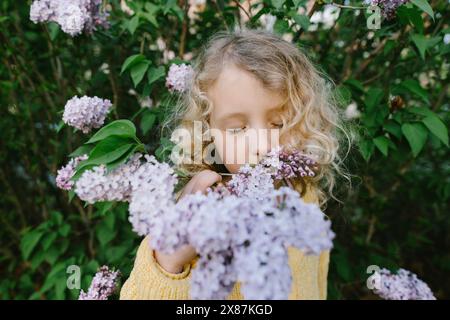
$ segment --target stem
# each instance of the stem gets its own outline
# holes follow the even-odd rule
[[[238,0],[234,0],[234,2],[247,16],[250,21],[252,18],[251,14],[242,6]]]

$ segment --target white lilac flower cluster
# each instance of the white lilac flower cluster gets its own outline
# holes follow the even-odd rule
[[[107,99],[102,99],[95,96],[93,97],[84,96],[80,98],[75,96],[67,101],[64,109],[63,118],[64,123],[65,123],[80,130],[84,133],[89,133],[92,129],[101,127],[104,123],[106,116],[110,112],[112,105],[111,101]]]
[[[172,92],[178,92],[182,93],[186,91],[189,85],[189,83],[192,77],[194,72],[192,67],[183,63],[179,65],[173,63],[170,67],[166,79],[166,87]]]
[[[404,269],[399,269],[396,275],[384,268],[374,274],[375,279],[378,284],[374,291],[374,293],[387,300],[436,300],[432,292],[427,284],[418,278],[416,274]]]
[[[380,8],[383,16],[388,19],[391,19],[395,17],[396,11],[398,8],[400,6],[407,3],[410,0],[365,0],[366,5],[379,6]]]
[[[99,270],[95,275],[87,292],[85,292],[82,290],[80,291],[79,300],[107,300],[109,296],[113,294],[115,290],[120,273],[119,271],[114,271],[110,270],[107,266],[102,266]]]
[[[58,23],[63,31],[72,36],[80,35],[83,32],[91,33],[96,30],[97,26],[101,26],[104,28],[110,27],[107,21],[108,14],[101,10],[102,0],[34,0],[30,9],[30,20],[35,23],[52,21]]]
[[[85,160],[89,157],[86,155],[81,155],[83,156],[76,157],[71,159],[67,164],[57,171],[56,184],[58,188],[65,190],[71,190],[74,184],[75,183],[71,180],[74,175],[75,171],[75,169],[80,162]]]
[[[301,249],[307,254],[317,254],[332,247],[332,241],[334,234],[331,230],[330,221],[325,219],[323,214],[317,205],[305,203],[297,192],[287,187],[273,188],[261,201],[251,196],[240,197],[231,194],[225,195],[211,191],[205,195],[198,193],[185,196],[160,219],[154,219],[151,231],[151,244],[155,249],[170,253],[184,245],[189,244],[195,247],[200,257],[191,277],[191,299],[226,299],[236,281],[242,281],[242,292],[246,299],[287,299],[291,288],[291,273],[289,268],[287,248],[291,246]]]

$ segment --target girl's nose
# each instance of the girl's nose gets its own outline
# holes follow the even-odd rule
[[[251,138],[249,142],[250,152],[250,163],[256,163],[262,159],[270,150],[275,144],[276,146],[276,141],[271,140],[275,140],[271,135],[270,131],[266,129],[256,130],[256,133],[252,135],[252,140]]]

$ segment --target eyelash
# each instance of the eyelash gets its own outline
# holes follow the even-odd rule
[[[232,134],[236,134],[246,130],[248,128],[245,126],[240,128],[234,128],[228,129],[226,130]],[[283,127],[283,123],[277,124],[275,123],[270,124],[275,127],[281,128]]]
[[[281,128],[283,127],[283,123],[275,124],[277,123],[272,123],[272,125],[276,127]]]
[[[232,134],[236,134],[241,132],[242,131],[247,129],[247,127],[246,126],[239,128],[234,128],[228,129],[226,130]]]

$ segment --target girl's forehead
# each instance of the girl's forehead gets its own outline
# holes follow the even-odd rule
[[[227,66],[221,73],[218,78],[206,93],[213,104],[213,114],[217,117],[222,117],[237,113],[246,114],[263,112],[267,113],[277,111],[282,105],[284,98],[282,94],[268,89],[263,86],[262,82],[250,73],[235,66]]]

